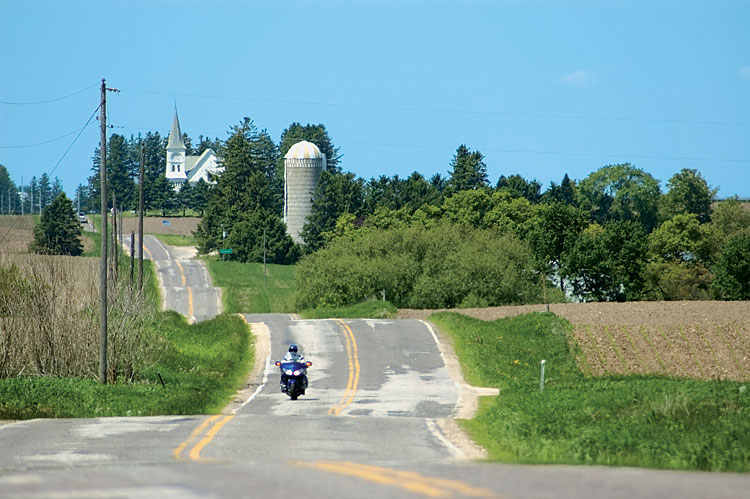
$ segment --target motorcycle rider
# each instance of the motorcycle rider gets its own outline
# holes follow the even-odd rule
[[[304,362],[304,356],[298,353],[298,348],[296,344],[291,344],[287,352],[284,357],[282,362]],[[287,375],[282,372],[280,382],[280,387],[282,392],[286,391],[287,379]],[[308,384],[307,376],[303,374],[302,378],[303,384],[303,389],[301,393],[304,394],[306,388]]]

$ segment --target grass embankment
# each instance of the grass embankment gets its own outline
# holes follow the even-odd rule
[[[473,384],[500,387],[500,395],[495,398],[482,398],[477,418],[465,422],[465,426],[477,442],[486,447],[492,460],[525,463],[569,463],[750,472],[750,392],[740,382],[695,380],[640,376],[585,378],[576,366],[575,353],[569,345],[570,323],[551,314],[539,313],[487,322],[452,313],[438,313],[430,317],[442,330],[451,334],[467,380]],[[540,361],[546,359],[546,380],[544,392],[539,391]]]
[[[271,264],[267,265],[266,285],[264,289],[264,275],[262,263],[244,263],[229,261],[222,261],[214,257],[208,257],[206,262],[213,281],[213,285],[222,288],[223,304],[225,312],[232,313],[288,313],[295,312],[294,283],[295,267],[282,265]]]
[[[396,306],[387,301],[368,301],[362,303],[336,308],[319,308],[300,311],[299,314],[302,318],[309,319],[338,318],[387,318],[394,317],[397,312]]]
[[[151,234],[157,238],[163,243],[167,245],[176,246],[196,246],[196,242],[195,237],[176,234]]]
[[[113,385],[102,385],[91,379],[67,378],[12,378],[0,380],[0,419],[25,419],[43,417],[67,417],[140,416],[166,414],[197,414],[218,412],[228,401],[245,377],[253,360],[252,338],[244,321],[237,316],[223,315],[212,320],[190,325],[175,312],[162,312],[153,324],[150,333],[153,363],[132,383],[120,383]],[[164,383],[162,387],[159,376]]]

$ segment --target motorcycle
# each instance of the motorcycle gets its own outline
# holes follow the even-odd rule
[[[285,385],[281,390],[293,400],[297,400],[299,395],[304,395],[308,384],[306,373],[308,368],[312,366],[312,362],[294,362],[276,361],[275,365],[280,368],[283,381],[285,378]]]

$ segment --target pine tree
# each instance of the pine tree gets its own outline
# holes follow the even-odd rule
[[[39,224],[34,227],[34,239],[29,246],[29,250],[36,253],[54,255],[67,255],[78,256],[84,253],[80,239],[81,233],[81,226],[74,211],[73,203],[63,192],[56,197],[42,212]]]
[[[457,150],[451,162],[452,173],[448,182],[448,187],[451,192],[483,188],[488,186],[487,168],[482,154],[478,151],[471,152],[467,146],[462,144]]]

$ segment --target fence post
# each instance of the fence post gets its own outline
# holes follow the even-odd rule
[[[541,360],[541,365],[540,386],[540,393],[543,392],[544,387],[545,371],[545,359]]]

